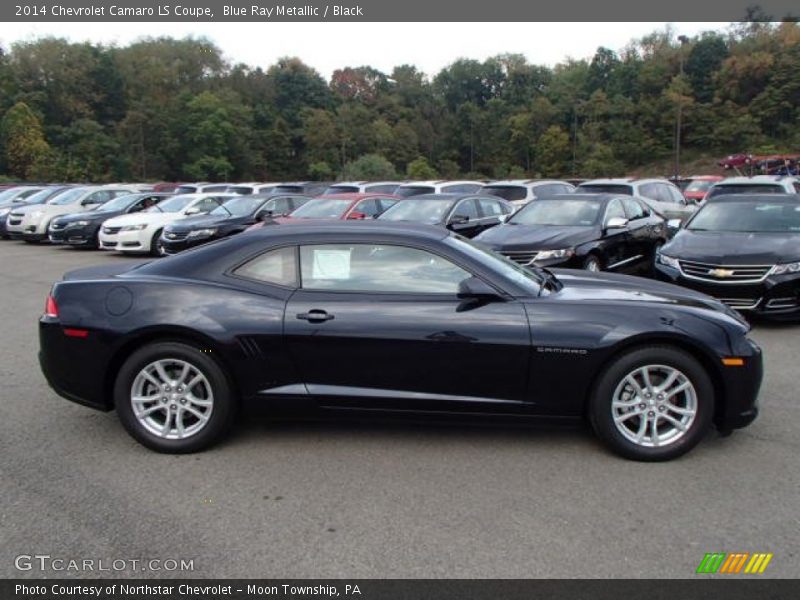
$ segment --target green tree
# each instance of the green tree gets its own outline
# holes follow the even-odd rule
[[[391,180],[397,178],[397,173],[392,163],[382,156],[378,154],[368,154],[360,156],[357,160],[346,163],[343,174],[343,178],[349,180]]]
[[[45,139],[40,120],[24,102],[18,102],[6,112],[0,124],[0,139],[9,173],[17,178],[26,179],[30,177],[31,173],[38,163],[46,159],[50,151],[50,147]]]
[[[540,136],[536,146],[535,159],[536,170],[545,177],[555,177],[563,175],[567,172],[567,164],[570,157],[570,141],[569,136],[560,126],[552,125]]]
[[[438,175],[436,171],[429,163],[425,157],[418,157],[409,163],[407,167],[406,174],[409,179],[416,180],[426,180],[435,179]]]

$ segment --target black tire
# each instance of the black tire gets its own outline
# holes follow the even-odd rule
[[[582,269],[592,272],[601,272],[604,268],[603,261],[598,255],[594,254],[587,255],[582,264]]]
[[[164,256],[164,252],[162,250],[162,245],[160,240],[163,229],[160,229],[155,233],[151,242],[150,253],[153,256]]]
[[[158,342],[144,346],[133,353],[125,362],[117,375],[114,387],[114,402],[120,421],[132,437],[145,446],[158,452],[179,454],[196,452],[208,448],[223,438],[230,428],[236,416],[238,404],[229,381],[222,369],[209,353],[187,344],[176,342]],[[213,405],[210,416],[204,426],[191,436],[181,439],[167,439],[154,434],[143,425],[134,413],[131,397],[135,379],[144,368],[156,360],[175,359],[188,363],[204,375],[213,393]]]
[[[589,406],[589,419],[597,436],[616,453],[628,459],[653,462],[674,459],[689,451],[703,439],[711,425],[714,409],[714,390],[710,378],[699,362],[691,355],[677,348],[666,346],[650,346],[631,351],[621,356],[608,366],[597,382]],[[656,447],[648,447],[627,439],[615,423],[612,404],[615,393],[627,375],[645,365],[663,365],[679,371],[685,376],[694,388],[696,399],[696,410],[694,418],[683,433],[673,441]],[[655,409],[642,414],[658,415],[657,407],[648,407]],[[627,424],[640,425],[641,421],[627,419]],[[637,411],[644,402],[630,409]],[[647,431],[652,431],[649,424]],[[643,417],[632,417],[639,420]],[[658,422],[664,422],[657,417]]]

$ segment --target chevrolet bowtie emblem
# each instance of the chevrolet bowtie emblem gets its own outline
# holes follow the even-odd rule
[[[708,271],[708,274],[717,278],[726,278],[732,276],[735,271],[727,269],[717,268]]]

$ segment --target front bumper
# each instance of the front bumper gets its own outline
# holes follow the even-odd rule
[[[48,232],[48,237],[51,243],[73,245],[77,246],[94,245],[99,227],[90,225],[79,227],[66,227],[59,229],[50,228]]]
[[[717,428],[724,433],[747,426],[755,420],[759,413],[758,396],[763,377],[763,357],[761,349],[751,340],[746,340],[748,349],[743,353],[744,365],[738,366],[722,367],[721,377],[722,385],[723,402],[717,403],[714,421]]]
[[[111,234],[104,233],[102,227],[99,236],[100,247],[105,250],[111,250],[132,253],[148,253],[150,250],[151,238],[152,234],[149,230],[125,231],[121,231]]]
[[[698,291],[716,298],[732,308],[745,314],[778,320],[782,319],[789,320],[800,318],[800,274],[789,274],[768,276],[762,282],[749,284],[729,283],[718,283],[686,277],[681,271],[673,267],[656,263],[656,274],[658,279]]]

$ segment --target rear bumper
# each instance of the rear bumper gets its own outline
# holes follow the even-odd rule
[[[656,264],[656,274],[658,279],[704,293],[720,300],[724,303],[744,314],[757,316],[775,320],[794,320],[800,318],[800,274],[790,274],[775,276],[768,276],[763,282],[752,284],[737,284],[715,283],[711,281],[702,281],[686,277],[678,269],[661,264]]]
[[[39,334],[40,342],[39,361],[41,370],[51,388],[59,395],[68,400],[103,411],[113,410],[112,398],[106,398],[104,392],[104,376],[107,366],[107,349],[97,338],[97,333],[91,331],[87,338],[75,338],[65,335],[61,324],[42,316],[39,323]]]

